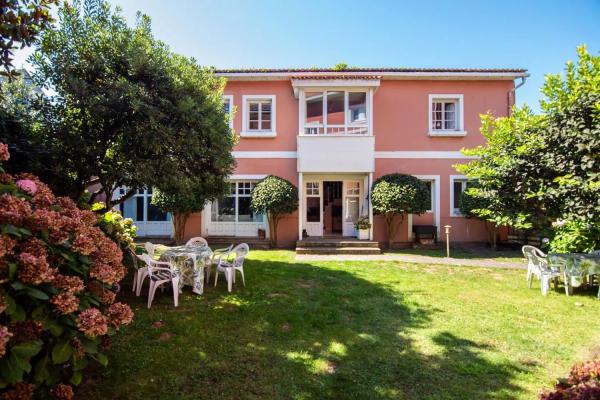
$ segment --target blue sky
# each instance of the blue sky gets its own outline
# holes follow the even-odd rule
[[[221,67],[289,67],[332,66],[341,61],[353,66],[450,67],[520,67],[529,69],[531,76],[517,94],[518,104],[528,103],[536,110],[545,73],[562,71],[567,60],[576,58],[575,46],[586,43],[590,51],[597,54],[600,49],[600,0],[542,1],[513,0],[493,1],[393,1],[371,0],[354,1],[308,0],[295,1],[283,0],[171,0],[109,0],[121,7],[126,18],[133,23],[137,9],[152,17],[154,35],[169,44],[174,51],[197,59],[200,64]]]

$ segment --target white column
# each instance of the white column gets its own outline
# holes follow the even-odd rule
[[[304,216],[303,207],[304,190],[303,181],[303,173],[299,172],[298,184],[299,206],[299,212],[298,233],[299,235],[298,240],[302,240],[303,222],[303,214]]]
[[[373,182],[373,172],[369,173],[368,183],[368,187],[367,191],[369,195],[368,196],[369,217],[369,221],[371,225],[370,233],[369,236],[369,240],[373,240],[374,236],[373,233],[374,229],[373,220],[373,211],[371,199],[371,190]]]

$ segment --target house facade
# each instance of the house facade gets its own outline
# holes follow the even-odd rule
[[[326,69],[222,70],[216,72],[227,79],[223,105],[230,114],[230,124],[240,139],[233,152],[237,165],[230,179],[230,194],[224,198],[207,205],[202,212],[189,219],[185,235],[256,237],[260,228],[268,232],[266,217],[252,213],[249,206],[252,189],[259,180],[271,174],[287,179],[299,188],[299,209],[280,223],[278,232],[279,246],[290,247],[304,234],[313,237],[356,237],[354,222],[363,215],[372,221],[371,240],[386,241],[385,224],[380,216],[374,215],[369,199],[369,191],[374,180],[389,173],[410,174],[423,180],[431,190],[431,206],[425,214],[406,216],[392,241],[401,245],[410,242],[414,225],[436,226],[439,235],[446,224],[452,226],[452,240],[462,242],[486,241],[487,237],[484,225],[479,221],[463,217],[458,209],[458,198],[466,186],[466,178],[457,174],[453,165],[470,161],[459,150],[485,144],[485,139],[480,133],[480,114],[507,115],[515,100],[515,90],[528,77],[526,69],[368,69],[354,68],[343,71]],[[150,205],[151,192],[142,191],[125,205],[125,215],[134,216],[144,236],[171,234],[170,218]]]

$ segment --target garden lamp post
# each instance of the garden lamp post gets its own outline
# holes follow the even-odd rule
[[[445,225],[444,227],[445,231],[446,241],[446,250],[447,256],[449,259],[450,255],[450,248],[449,241],[451,225]]]

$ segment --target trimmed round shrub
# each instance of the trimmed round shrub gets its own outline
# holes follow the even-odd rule
[[[68,399],[73,397],[72,385],[78,385],[82,378],[82,372],[91,361],[106,365],[108,360],[102,349],[121,326],[131,323],[133,315],[129,306],[114,301],[119,282],[127,272],[122,263],[122,251],[98,226],[98,216],[92,211],[80,210],[70,198],[55,197],[51,190],[33,175],[25,174],[14,176],[7,174],[0,168],[0,388],[5,398],[24,399],[34,397]],[[6,146],[0,142],[0,162],[8,159],[9,155]]]
[[[280,219],[285,215],[294,212],[298,207],[298,189],[290,182],[282,178],[275,176],[268,176],[256,184],[252,192],[251,205],[252,210],[256,213],[263,213],[267,215],[269,225],[271,244],[276,247],[277,245],[277,227]]]

